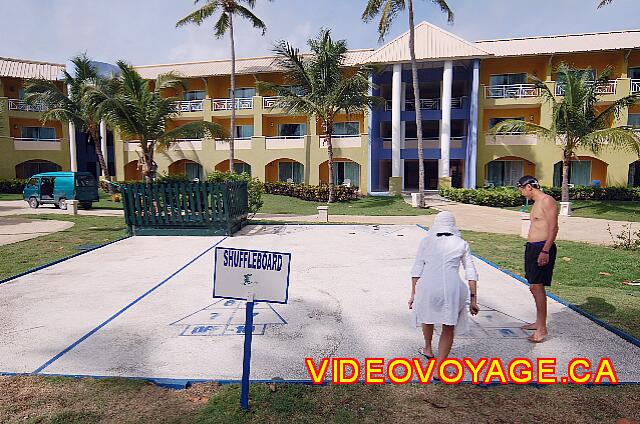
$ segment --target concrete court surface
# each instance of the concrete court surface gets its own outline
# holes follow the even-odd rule
[[[410,287],[409,272],[420,239],[426,234],[417,226],[311,225],[279,225],[271,226],[249,226],[232,238],[214,237],[133,237],[0,285],[0,372],[161,378],[238,380],[241,376],[244,313],[242,301],[211,299],[214,245],[292,253],[291,280],[288,305],[256,305],[251,379],[309,379],[302,358],[341,357],[416,357],[421,341],[420,331],[410,325],[411,317],[406,305]],[[596,363],[603,355],[611,358],[621,381],[640,382],[639,348],[549,298],[550,339],[543,344],[530,344],[519,325],[534,318],[533,304],[527,286],[477,259],[479,274],[479,303],[483,305],[471,332],[455,339],[452,357],[499,357],[506,361],[516,357],[557,357],[559,377],[571,357],[587,357]]]

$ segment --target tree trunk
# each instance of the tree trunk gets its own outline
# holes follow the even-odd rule
[[[108,166],[105,161],[103,153],[101,149],[101,137],[95,125],[91,125],[89,128],[89,134],[94,144],[98,161],[103,175],[106,180],[110,182],[112,181],[111,177],[109,173]],[[113,195],[114,193],[112,185],[108,183],[108,194]]]
[[[140,144],[141,144],[142,152],[141,160],[142,164],[142,173],[144,180],[146,184],[152,183],[155,178],[157,167],[153,157],[154,145],[155,144],[146,142],[146,140],[142,140]]]
[[[329,121],[325,123],[325,141],[327,144],[328,161],[329,171],[329,192],[328,203],[333,203],[335,200],[334,171],[333,166],[333,148],[332,144],[333,122]]]
[[[236,106],[236,100],[235,91],[236,87],[235,80],[235,48],[234,43],[233,20],[233,16],[232,12],[227,12],[229,15],[229,22],[230,24],[229,29],[231,45],[231,109],[230,128],[229,151],[229,164],[230,172],[234,174],[234,144],[235,128]]]
[[[415,32],[413,6],[413,0],[409,0],[409,44],[412,79],[416,120],[417,140],[419,177],[418,186],[418,203],[421,208],[424,204],[424,181],[425,177],[424,168],[423,131],[422,130],[422,117],[420,101],[420,95],[417,65],[415,54]]]
[[[570,161],[571,153],[566,151],[563,154],[562,173],[561,196],[561,202],[569,202],[569,173]]]

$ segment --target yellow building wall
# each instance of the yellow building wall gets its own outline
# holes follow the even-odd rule
[[[610,78],[614,79],[622,77],[623,74],[626,74],[626,63],[624,59],[625,52],[620,51],[614,52],[582,53],[567,54],[563,55],[554,55],[552,62],[554,71],[560,63],[566,63],[574,69],[595,69],[598,77],[602,73],[607,66],[612,66],[613,68]]]
[[[278,136],[278,124],[307,124],[307,134],[310,130],[306,117],[302,116],[265,116],[263,119],[263,134],[267,137],[274,136]]]
[[[481,64],[480,79],[480,85],[490,85],[490,76],[495,74],[524,73],[535,76],[545,81],[548,63],[548,56],[537,56],[535,57],[484,59]]]
[[[518,118],[523,117],[526,121],[535,123],[536,124],[540,123],[541,112],[541,108],[510,108],[508,109],[485,109],[484,111],[481,130],[486,132],[490,129],[489,124],[490,120],[494,118]]]

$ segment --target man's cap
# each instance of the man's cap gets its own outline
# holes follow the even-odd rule
[[[540,184],[538,180],[534,177],[529,175],[528,175],[521,177],[518,181],[516,187],[520,188],[524,187],[529,184],[534,188],[540,189]]]

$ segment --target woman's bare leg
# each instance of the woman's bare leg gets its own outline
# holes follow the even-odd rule
[[[448,357],[452,347],[454,336],[454,332],[455,326],[451,325],[445,325],[443,324],[438,346],[438,361],[439,363]]]
[[[425,343],[424,348],[424,353],[428,356],[433,356],[432,345],[432,338],[434,329],[434,325],[432,324],[422,324],[422,330],[424,338]]]

